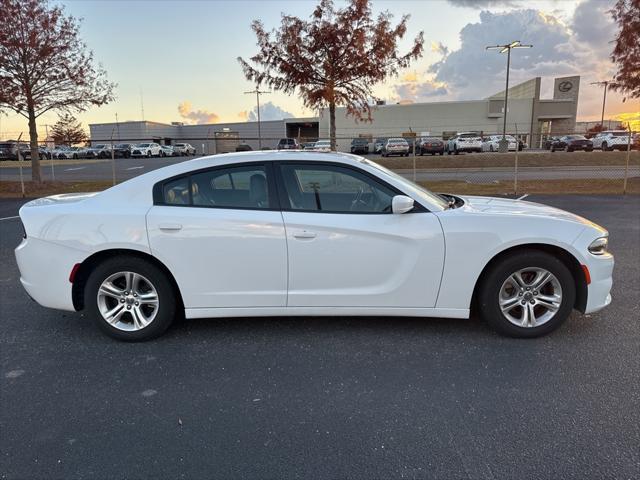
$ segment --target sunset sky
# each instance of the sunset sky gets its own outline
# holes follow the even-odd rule
[[[117,100],[106,106],[88,111],[77,116],[84,124],[115,121],[116,112],[120,121],[141,119],[141,93],[143,98],[145,119],[163,122],[182,121],[189,123],[234,122],[252,118],[256,98],[242,93],[253,88],[244,78],[236,57],[249,57],[256,52],[255,38],[249,27],[253,19],[261,19],[267,28],[277,27],[282,12],[303,17],[309,16],[317,1],[308,0],[130,1],[77,1],[61,1],[69,14],[83,19],[81,29],[82,37],[117,86]],[[602,0],[560,1],[478,0],[373,0],[374,11],[390,10],[398,19],[405,13],[411,14],[403,51],[420,30],[425,34],[425,56],[396,78],[375,87],[375,95],[388,101],[439,101],[483,98],[503,88],[506,59],[501,55],[483,50],[486,45],[520,40],[534,45],[534,49],[514,51],[511,74],[512,85],[538,75],[543,77],[543,97],[551,96],[553,76],[581,74],[579,121],[600,119],[603,89],[588,84],[597,80],[610,79],[614,70],[608,58],[615,29],[607,12],[614,2]],[[298,97],[275,92],[264,96],[263,119],[317,114],[304,109]],[[610,92],[607,103],[607,118],[626,113],[630,118],[640,114],[640,100],[623,102],[620,95]],[[0,120],[0,136],[6,139],[28,131],[26,119],[8,111]],[[44,134],[44,125],[56,123],[57,114],[46,114],[38,119],[39,129]]]

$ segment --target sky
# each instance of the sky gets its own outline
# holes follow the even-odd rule
[[[81,35],[97,61],[107,70],[109,79],[118,84],[115,102],[77,115],[83,124],[121,121],[145,119],[162,122],[181,121],[187,123],[237,122],[255,119],[255,95],[243,94],[255,87],[244,78],[236,57],[248,58],[257,52],[255,37],[250,28],[251,20],[260,19],[268,29],[278,27],[282,13],[308,18],[316,4],[316,0],[154,0],[138,1],[116,0],[50,0],[64,6],[66,13],[81,19]],[[374,95],[389,102],[415,102],[465,100],[484,98],[503,89],[506,63],[504,55],[485,51],[484,46],[516,40],[535,45],[533,49],[513,51],[510,85],[538,76],[542,76],[542,97],[550,97],[554,77],[578,74],[581,78],[578,120],[592,121],[601,119],[602,89],[589,83],[610,78],[616,69],[608,59],[616,29],[606,12],[614,0],[372,0],[374,13],[389,10],[398,19],[404,14],[410,14],[407,33],[401,45],[401,51],[407,50],[418,33],[424,31],[425,49],[423,57],[396,77],[374,87]],[[261,118],[266,119],[317,115],[304,107],[298,96],[275,92],[262,96]],[[620,94],[608,92],[606,117],[640,115],[640,100],[623,102]],[[16,137],[21,131],[28,132],[27,123],[23,117],[10,112],[0,118],[0,138]],[[38,119],[40,133],[57,120],[56,113],[47,113]]]

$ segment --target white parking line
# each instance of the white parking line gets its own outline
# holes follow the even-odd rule
[[[518,200],[521,200],[529,196],[529,194],[525,194],[520,197],[516,199]]]
[[[6,217],[0,218],[0,221],[15,219],[19,218],[19,216],[9,216],[11,217]]]
[[[86,167],[82,166],[84,167],[77,167],[65,169],[64,171],[75,171],[85,169]]]
[[[143,169],[146,167],[142,166],[133,166],[135,167],[131,167],[126,169],[127,171],[139,169]]]

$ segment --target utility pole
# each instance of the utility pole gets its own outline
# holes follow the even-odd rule
[[[261,128],[260,107],[260,95],[265,94],[272,93],[268,91],[260,91],[256,86],[256,89],[252,91],[244,92],[244,94],[255,94],[256,96],[257,107],[258,135],[259,149],[262,150]]]
[[[606,98],[608,86],[611,82],[609,81],[599,81],[597,82],[591,82],[591,85],[595,85],[602,86],[604,87],[604,91],[602,108],[601,121],[601,126],[602,130],[605,130],[604,123],[605,108],[606,102]]]
[[[532,48],[534,45],[524,45],[519,41],[514,41],[509,44],[488,46],[487,45],[486,50],[499,50],[499,53],[507,53],[506,83],[504,95],[504,99],[503,130],[503,136],[499,146],[499,151],[504,153],[508,151],[508,142],[506,138],[507,113],[508,105],[509,74],[510,72],[510,58],[512,49],[523,48]]]
[[[52,157],[50,160],[51,169],[52,181],[55,181],[55,176],[53,159]],[[49,137],[48,128],[50,125],[46,124],[44,124],[46,130],[46,134],[45,143],[46,148],[48,148],[48,141]]]
[[[115,115],[117,131],[118,141],[119,142],[121,141],[120,132],[118,117],[118,113],[116,111]]]

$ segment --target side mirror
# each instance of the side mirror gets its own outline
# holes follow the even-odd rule
[[[402,214],[408,212],[413,209],[414,205],[414,200],[408,196],[402,195],[395,195],[392,200],[392,210],[393,214]]]

